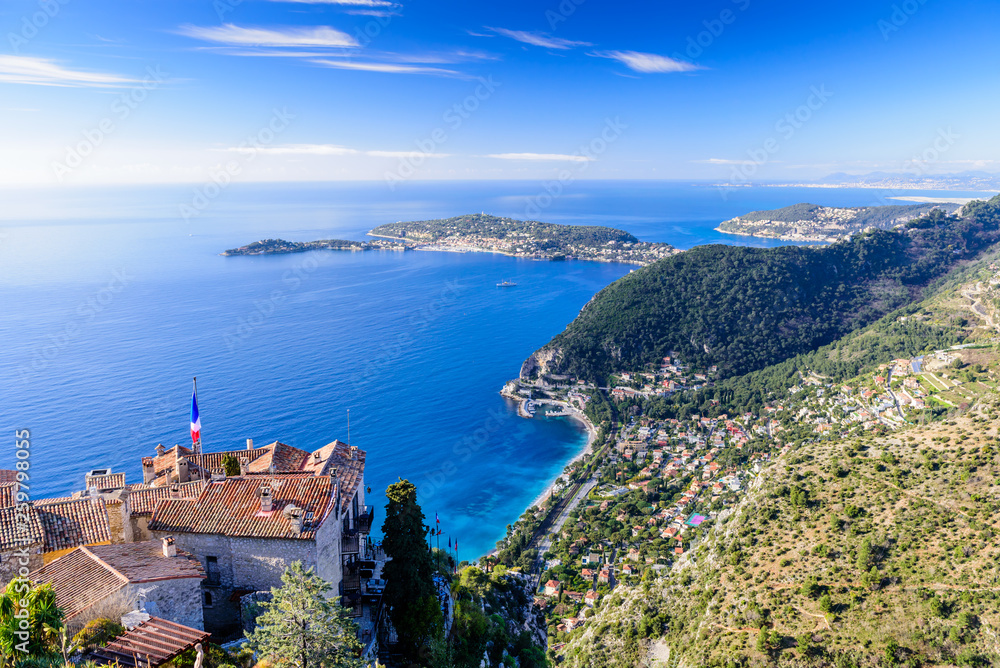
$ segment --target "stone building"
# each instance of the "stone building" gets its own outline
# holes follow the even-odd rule
[[[51,583],[56,594],[57,604],[64,610],[67,623],[74,629],[82,626],[92,618],[114,616],[143,607],[148,614],[200,630],[203,625],[201,585],[206,576],[201,563],[191,554],[178,550],[171,540],[76,548],[30,575],[32,580]]]
[[[193,554],[202,562],[206,572],[202,595],[205,629],[224,635],[240,629],[239,595],[280,586],[281,575],[293,560],[315,568],[318,575],[334,585],[334,593],[360,602],[359,558],[365,554],[372,517],[371,509],[365,505],[364,452],[337,441],[311,453],[272,443],[250,463],[265,457],[266,469],[285,469],[285,473],[255,473],[243,462],[244,475],[227,478],[216,475],[196,499],[166,498],[157,501],[147,529],[154,538],[173,537],[178,547]]]

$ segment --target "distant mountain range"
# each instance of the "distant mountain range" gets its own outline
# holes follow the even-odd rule
[[[915,174],[904,172],[895,173],[891,172],[876,171],[863,174],[851,174],[840,172],[830,174],[815,181],[817,184],[842,186],[864,184],[874,187],[896,187],[942,189],[988,190],[1000,189],[1000,175],[983,171],[969,171],[941,174]]]

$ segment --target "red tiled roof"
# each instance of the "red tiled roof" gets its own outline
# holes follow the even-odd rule
[[[16,505],[16,496],[18,489],[18,483],[15,482],[11,483],[0,483],[0,508],[9,508]]]
[[[139,665],[156,667],[163,664],[199,643],[205,642],[209,637],[208,633],[152,616],[150,619],[101,648],[95,651],[99,661],[106,664],[129,667]]]
[[[71,618],[95,603],[113,594],[130,582],[139,583],[185,578],[204,578],[205,574],[200,562],[194,556],[179,550],[176,557],[168,558],[163,555],[161,541],[80,547],[31,574],[31,580],[52,583],[59,606],[65,610],[67,618]]]
[[[312,539],[332,508],[335,489],[333,480],[327,476],[315,476],[307,477],[255,476],[251,478],[232,478],[209,484],[197,500],[164,500],[157,505],[149,526],[150,531],[221,534],[227,536]],[[297,534],[292,530],[290,520],[284,516],[283,510],[292,504],[304,510],[306,519],[301,532]],[[265,484],[272,489],[272,512],[261,513],[259,491]],[[309,512],[313,513],[312,519],[308,519]]]
[[[158,502],[162,500],[171,498],[171,485],[167,486],[150,487],[132,490],[129,495],[129,506],[131,514],[152,514]],[[178,484],[179,498],[192,499],[199,497],[206,482],[197,480],[191,482]]]
[[[35,501],[34,506],[41,523],[44,539],[43,552],[49,552],[72,548],[78,546],[111,541],[111,537],[107,513],[103,499],[98,498],[94,499],[86,498],[52,503],[42,501]]]
[[[100,490],[115,490],[124,488],[126,485],[126,475],[123,471],[122,473],[115,473],[104,475],[93,476],[87,475],[85,479],[86,488],[96,487]]]
[[[83,548],[72,551],[30,575],[33,581],[51,583],[56,593],[57,603],[64,611],[67,619],[72,618],[90,606],[108,597],[127,585],[128,580],[94,558]]]
[[[340,487],[341,501],[341,514],[349,508],[353,498],[363,478],[366,455],[365,451],[358,449],[353,449],[345,443],[339,441],[335,441],[320,449],[320,453],[328,448],[330,465],[328,469],[329,475],[334,475],[334,471]],[[356,458],[352,458],[352,449],[355,454]]]
[[[17,481],[17,471],[11,470],[0,469],[0,483],[11,483]]]
[[[28,507],[27,513],[18,513],[16,507],[0,508],[0,549],[7,550],[34,544],[40,544],[44,541],[42,526],[37,512],[34,507]],[[28,522],[23,522],[25,514]]]

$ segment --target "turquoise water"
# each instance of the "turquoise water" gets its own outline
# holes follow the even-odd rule
[[[280,256],[223,258],[219,251],[262,238],[360,238],[376,224],[481,211],[523,217],[526,199],[538,192],[538,183],[407,184],[390,194],[383,184],[232,186],[192,220],[181,219],[177,206],[191,200],[191,187],[2,192],[0,219],[0,370],[0,425],[6,434],[25,427],[32,431],[31,496],[57,496],[83,488],[83,473],[99,466],[127,472],[130,482],[141,482],[140,459],[158,444],[187,443],[191,377],[197,376],[205,449],[240,448],[247,437],[260,444],[277,440],[309,450],[347,435],[347,410],[351,416],[351,442],[369,452],[367,475],[371,502],[381,511],[384,488],[400,476],[416,483],[429,522],[439,512],[445,534],[459,539],[463,559],[484,554],[586,441],[581,426],[565,419],[522,420],[497,393],[529,354],[563,329],[595,292],[632,269],[628,266],[582,262],[546,263],[486,254],[321,252]],[[712,232],[719,221],[745,211],[803,201],[825,204],[873,204],[873,191],[742,188],[724,201],[714,189],[694,184],[581,183],[537,217],[546,221],[617,225],[649,240],[666,241],[685,248],[698,243],[746,241]],[[14,438],[0,452],[0,467],[13,467]],[[500,291],[494,284],[503,277],[516,280],[519,287]]]

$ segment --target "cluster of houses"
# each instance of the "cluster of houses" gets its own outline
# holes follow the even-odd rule
[[[660,396],[667,396],[675,392],[692,389],[699,389],[708,385],[717,374],[717,366],[710,367],[707,372],[694,372],[680,362],[675,353],[662,358],[661,363],[658,368],[646,371],[620,373],[614,377],[611,392],[612,399],[619,402],[626,399],[639,398],[654,398]]]
[[[244,449],[203,454],[182,446],[156,448],[155,455],[142,458],[142,482],[128,483],[125,474],[103,469],[86,474],[84,490],[67,497],[17,502],[18,490],[15,472],[0,472],[0,571],[5,583],[18,576],[19,559],[27,557],[30,581],[51,584],[71,630],[99,616],[139,613],[132,617],[211,633],[216,641],[238,636],[254,622],[247,602],[280,585],[282,573],[296,559],[328,581],[359,625],[362,642],[370,653],[376,652],[381,592],[379,552],[368,542],[374,511],[365,501],[365,451],[336,440],[311,452],[276,442],[257,448],[249,438]]]

